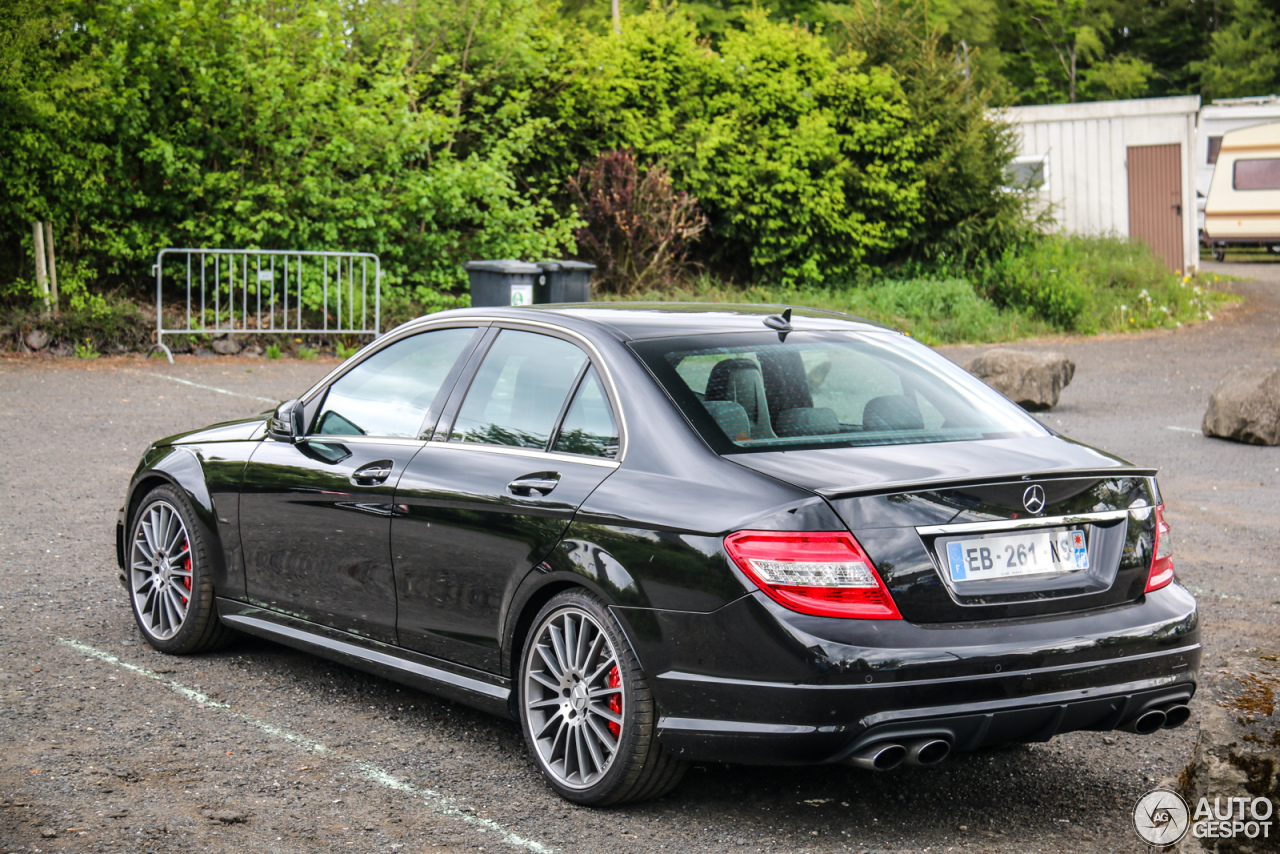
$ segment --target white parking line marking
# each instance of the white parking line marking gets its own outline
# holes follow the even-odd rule
[[[59,638],[59,642],[89,656],[160,683],[169,689],[203,707],[224,711],[269,735],[287,741],[308,752],[319,755],[326,754],[341,758],[332,748],[290,730],[278,727],[233,710],[229,704],[215,700],[200,692],[164,677],[152,670],[124,660],[92,646],[73,639]],[[366,762],[347,759],[347,763],[367,779],[425,802],[434,812],[498,834],[507,844],[539,854],[554,854],[554,850],[538,842],[519,835],[494,821],[467,813],[459,806],[454,798],[431,789],[420,787],[398,778],[384,769]]]
[[[1166,429],[1177,431],[1197,434],[1201,434],[1203,432],[1199,429],[1188,428],[1177,426],[1167,426]]]
[[[203,384],[161,373],[123,368],[119,370],[124,372],[165,379],[197,388],[232,396],[270,403],[280,403],[277,399],[263,397],[241,393]]]

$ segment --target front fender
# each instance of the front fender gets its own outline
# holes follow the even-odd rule
[[[202,461],[192,448],[180,446],[167,446],[149,452],[132,479],[125,506],[117,525],[117,553],[123,574],[128,531],[138,507],[150,491],[163,484],[173,485],[185,494],[194,512],[200,535],[207,545],[206,554],[215,590],[222,596],[243,596],[243,578],[236,573],[228,573],[217,511],[210,494]]]

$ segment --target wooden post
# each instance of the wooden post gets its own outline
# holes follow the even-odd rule
[[[49,312],[49,295],[46,268],[46,255],[45,251],[42,224],[38,221],[33,224],[33,237],[37,284],[40,292],[45,312]]]
[[[44,226],[47,257],[47,269],[53,314],[57,316],[59,309],[59,297],[56,268],[53,229],[51,221],[45,221]]]
[[[614,33],[621,34],[622,30],[621,21],[620,0],[612,0],[611,9]]]

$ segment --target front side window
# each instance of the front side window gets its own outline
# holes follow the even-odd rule
[[[475,334],[475,328],[451,328],[421,333],[394,343],[364,360],[330,386],[315,424],[314,434],[418,438],[425,418],[450,371]]]
[[[909,339],[887,333],[793,332],[782,342],[775,333],[753,333],[644,341],[632,346],[705,439],[723,452],[920,443],[1043,435],[1044,428],[1007,400],[948,361]]]
[[[452,429],[451,440],[546,450],[565,402],[587,362],[587,357],[580,348],[564,340],[541,334],[504,328],[491,346],[473,380]]]
[[[1276,158],[1260,159],[1236,160],[1233,169],[1233,188],[1237,190],[1275,190],[1280,189],[1280,159]]]

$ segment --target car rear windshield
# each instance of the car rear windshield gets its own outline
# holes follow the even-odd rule
[[[761,450],[924,443],[1045,435],[1046,429],[1011,402],[930,349],[904,336],[886,332],[793,332],[782,338],[773,331],[650,340],[632,343],[632,347],[706,441],[722,453]]]

